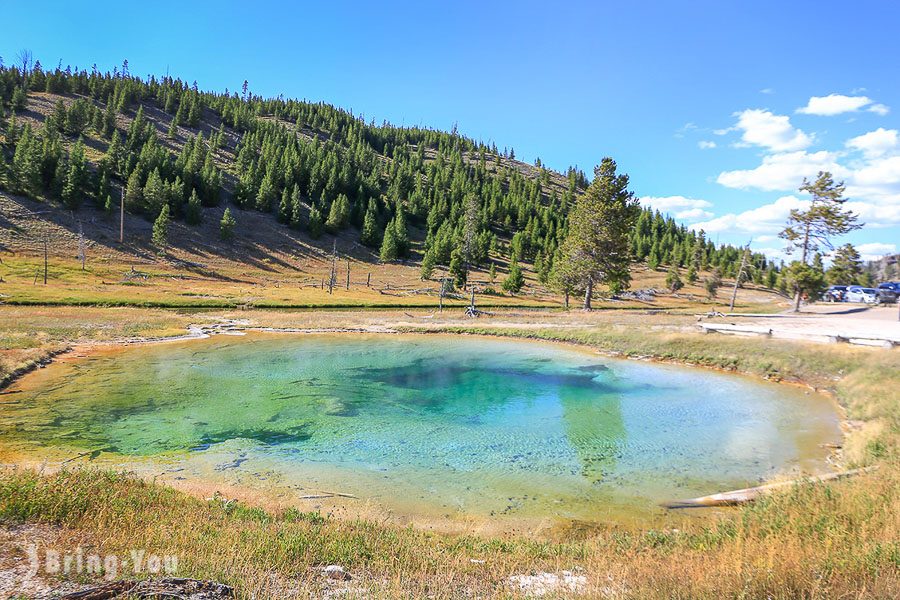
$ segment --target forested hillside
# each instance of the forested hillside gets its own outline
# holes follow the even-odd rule
[[[552,272],[566,228],[568,210],[589,182],[584,173],[573,167],[564,174],[515,160],[514,152],[451,132],[377,124],[325,103],[257,97],[245,83],[240,91],[208,92],[178,79],[131,76],[125,64],[111,73],[68,68],[45,71],[39,63],[0,67],[0,129],[3,133],[0,187],[12,194],[33,198],[63,209],[77,210],[87,204],[117,214],[122,194],[126,211],[161,225],[153,240],[165,250],[165,222],[173,218],[195,228],[228,206],[218,233],[225,239],[241,228],[243,210],[271,214],[270,226],[300,231],[322,249],[331,249],[330,235],[354,236],[384,263],[404,258],[417,261],[426,280],[437,266],[446,266],[462,286],[470,269],[492,269],[495,262],[532,264],[537,281],[552,286]],[[717,268],[722,276],[736,276],[743,251],[737,248],[716,245],[668,217],[644,209],[631,236],[633,257],[655,269],[661,266],[686,267],[694,280],[700,270]],[[748,276],[773,288],[778,270],[761,255],[753,254]]]

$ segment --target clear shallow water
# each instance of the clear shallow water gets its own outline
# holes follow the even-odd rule
[[[826,452],[818,445],[840,438],[837,416],[827,399],[800,390],[702,370],[609,359],[558,345],[474,337],[269,334],[133,347],[57,364],[28,377],[0,408],[0,443],[21,452],[92,452],[100,461],[118,463],[163,461],[178,478],[209,478],[243,485],[278,486],[292,490],[338,489],[397,511],[443,514],[598,519],[620,510],[648,510],[661,500],[694,496],[747,485],[782,471],[820,469]]]

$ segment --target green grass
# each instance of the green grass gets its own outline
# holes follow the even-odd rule
[[[135,547],[161,554],[178,554],[180,575],[214,579],[235,586],[241,598],[281,598],[293,591],[303,596],[321,596],[324,584],[316,569],[328,564],[341,564],[355,576],[352,585],[366,588],[372,597],[510,597],[507,579],[512,574],[582,569],[589,581],[584,596],[627,598],[891,598],[900,587],[900,408],[892,391],[900,388],[900,352],[835,345],[820,345],[683,332],[693,322],[689,316],[622,314],[594,315],[591,326],[568,328],[430,324],[428,331],[511,336],[582,344],[610,354],[674,361],[811,385],[832,392],[858,426],[849,434],[844,448],[846,465],[878,465],[879,469],[856,478],[815,485],[805,483],[745,506],[698,518],[677,512],[646,526],[570,523],[538,538],[516,536],[447,535],[380,522],[339,518],[292,508],[277,512],[251,504],[208,501],[123,474],[88,469],[47,474],[17,468],[0,472],[0,523],[29,523],[59,527],[61,549],[90,544],[104,552],[124,552]],[[6,344],[29,345],[25,332],[39,325],[47,340],[61,343],[73,337],[115,337],[125,331],[177,330],[191,316],[168,312],[131,309],[67,309],[73,313],[28,313],[38,309],[8,308],[0,339]],[[244,316],[257,324],[357,323],[373,317],[350,313],[248,313]]]

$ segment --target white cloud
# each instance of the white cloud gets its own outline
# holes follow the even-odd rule
[[[774,151],[781,152],[801,150],[812,144],[813,138],[802,131],[793,127],[788,116],[774,114],[768,110],[758,109],[749,109],[734,114],[739,118],[735,127],[743,132],[741,146],[753,145],[767,148]]]
[[[823,97],[811,97],[806,106],[797,109],[797,113],[821,116],[831,116],[851,112],[856,112],[864,107],[869,106],[867,110],[880,114],[886,114],[889,108],[881,104],[873,104],[872,100],[866,96],[850,96],[839,94],[831,94]]]
[[[898,147],[898,130],[885,130],[883,127],[850,139],[846,143],[846,147],[863,152],[865,156],[869,158],[881,156],[890,151]]]
[[[723,136],[733,131],[736,131],[737,128],[732,126],[727,128],[717,129],[713,130],[712,134],[719,136]]]
[[[713,216],[713,213],[705,209],[709,208],[713,205],[708,201],[680,196],[656,197],[649,196],[640,198],[641,204],[646,207],[651,207],[664,213],[668,213],[677,219],[691,221],[702,219],[707,219]]]
[[[701,149],[711,149],[716,148],[717,144],[713,141],[704,140],[702,140],[698,142],[698,147]]]
[[[763,94],[770,95],[775,93],[775,90],[771,88],[765,88],[760,90],[760,93]]]
[[[697,230],[702,229],[709,233],[725,232],[730,233],[770,234],[780,231],[783,227],[792,209],[803,209],[809,205],[809,201],[800,199],[794,196],[784,196],[772,203],[739,213],[727,214],[707,221],[694,224],[691,228]]]
[[[874,104],[867,109],[867,110],[880,116],[885,116],[890,112],[890,108],[883,104]]]
[[[897,252],[897,246],[893,243],[879,243],[871,243],[861,244],[855,247],[862,257],[866,261],[876,260],[887,254],[893,254]]]
[[[845,208],[857,214],[860,222],[864,223],[867,229],[876,228],[884,228],[900,225],[900,202],[893,204],[878,204],[869,202],[857,201],[849,201],[844,204]]]
[[[836,154],[826,151],[810,153],[801,151],[797,152],[781,153],[765,156],[761,165],[753,169],[721,172],[717,178],[717,182],[726,187],[744,189],[754,188],[766,191],[784,191],[795,190],[801,185],[803,178],[813,176],[821,170],[831,171],[836,177],[842,177],[847,171],[836,162]]]

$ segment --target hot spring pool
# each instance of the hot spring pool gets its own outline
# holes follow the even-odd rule
[[[826,453],[821,444],[840,440],[839,419],[827,398],[798,389],[704,370],[604,358],[590,352],[559,345],[467,336],[253,334],[114,349],[51,365],[19,381],[0,405],[0,446],[25,457],[82,455],[76,465],[92,459],[105,466],[155,465],[177,480],[203,479],[240,486],[271,487],[302,496],[318,490],[338,490],[390,512],[599,520],[619,511],[651,511],[659,501],[696,496],[751,485],[781,472],[822,470]]]

